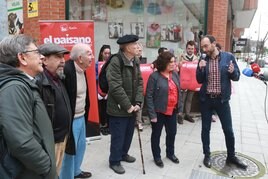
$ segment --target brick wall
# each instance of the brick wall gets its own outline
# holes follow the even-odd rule
[[[39,40],[40,34],[39,24],[38,21],[41,20],[65,20],[65,0],[38,0],[38,3],[39,13],[38,17],[28,18],[27,9],[27,0],[23,0],[23,1],[24,29],[25,27],[24,33],[31,36],[36,39]]]
[[[216,38],[217,42],[221,44],[223,50],[226,50],[226,38],[227,20],[228,4],[228,0],[208,0],[208,13],[207,30],[207,34],[213,35]]]

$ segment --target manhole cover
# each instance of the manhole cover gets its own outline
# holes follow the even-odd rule
[[[218,173],[232,178],[238,178],[236,179],[243,178],[255,178],[262,177],[265,173],[265,168],[261,163],[254,159],[243,154],[237,153],[236,154],[237,157],[246,164],[248,165],[247,170],[240,169],[233,166],[232,167],[225,165],[226,157],[227,157],[227,153],[222,151],[216,151],[218,152],[213,152],[211,155],[211,159],[212,169],[216,170]]]

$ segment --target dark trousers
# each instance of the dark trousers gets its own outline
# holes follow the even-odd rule
[[[227,153],[228,157],[231,157],[235,155],[235,140],[232,125],[232,120],[230,108],[229,101],[225,102],[221,102],[221,98],[220,97],[216,98],[210,98],[208,95],[206,101],[201,101],[200,104],[200,108],[202,120],[202,126],[201,135],[203,146],[203,151],[204,155],[210,155],[210,136],[211,122],[212,114],[214,110],[216,111],[220,120],[225,137],[225,141],[227,149]]]
[[[107,100],[103,100],[105,99],[101,100],[98,100],[98,105],[100,120],[100,124],[103,126],[108,126],[109,124],[109,117],[106,111],[107,109]]]
[[[160,146],[160,139],[163,126],[165,126],[166,134],[166,154],[167,156],[171,156],[174,155],[174,148],[175,138],[177,131],[177,125],[176,118],[176,114],[174,113],[170,116],[159,113],[157,113],[157,122],[155,123],[151,122],[152,127],[151,142],[151,147],[154,159],[157,160],[161,158],[161,150],[159,144]]]
[[[110,116],[109,120],[109,124],[111,136],[110,153],[109,161],[110,165],[114,165],[119,164],[122,159],[122,157],[128,154],[129,149],[132,141],[135,125],[135,117],[120,117]]]

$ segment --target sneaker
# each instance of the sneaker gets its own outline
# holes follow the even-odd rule
[[[121,164],[116,164],[118,165],[112,165],[108,166],[116,173],[119,174],[124,174],[125,173],[125,169],[123,168]]]
[[[239,159],[235,156],[233,157],[227,157],[226,161],[226,165],[230,165],[229,166],[233,164],[234,165],[238,168],[240,168],[244,170],[248,169],[247,168],[247,165],[245,164]]]
[[[129,162],[127,163],[132,163],[136,161],[136,158],[131,156],[127,154],[123,157],[122,156],[122,161]]]
[[[178,115],[177,117],[177,121],[179,124],[183,124],[183,119],[181,115]]]
[[[193,118],[190,116],[186,114],[184,118],[186,120],[192,123],[194,123],[195,122]]]

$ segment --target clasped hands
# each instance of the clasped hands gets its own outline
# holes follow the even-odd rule
[[[140,105],[136,104],[135,106],[131,105],[131,106],[128,110],[127,112],[130,113],[139,111],[141,109]]]

